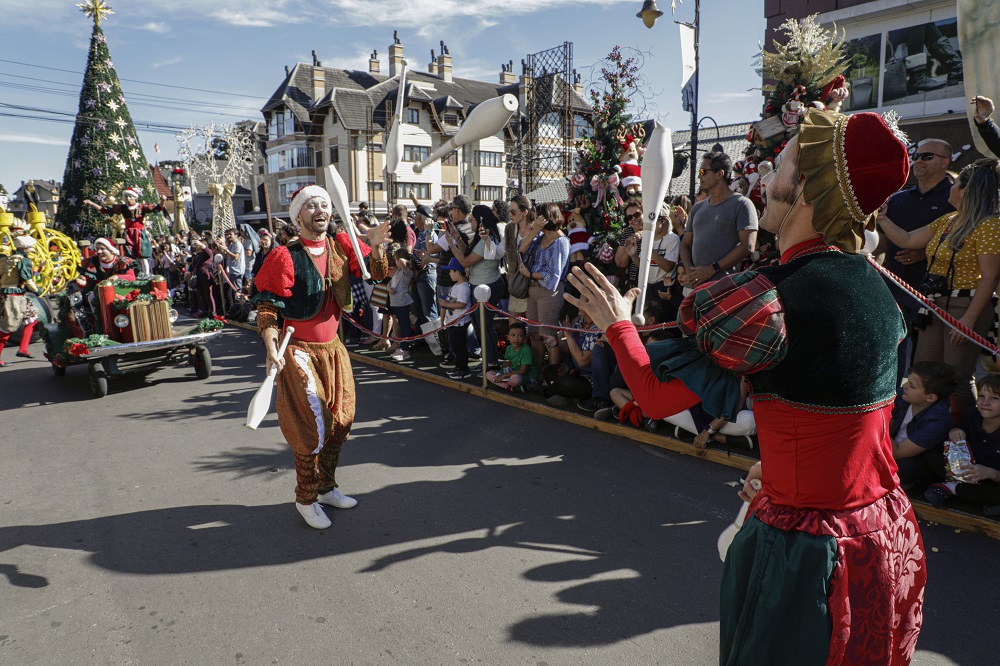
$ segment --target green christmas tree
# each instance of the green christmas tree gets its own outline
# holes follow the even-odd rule
[[[100,26],[101,20],[112,12],[103,0],[90,0],[77,6],[94,21],[87,66],[80,95],[79,108],[64,172],[60,205],[56,219],[57,225],[76,238],[111,235],[112,229],[107,219],[97,211],[82,204],[86,198],[104,205],[110,197],[120,197],[121,190],[131,187],[141,191],[141,202],[158,202],[158,196],[112,61],[105,36]],[[147,217],[147,224],[155,234],[164,223],[159,213]]]
[[[609,240],[616,243],[624,222],[624,210],[622,204],[622,188],[616,184],[617,167],[620,162],[623,141],[621,136],[623,132],[634,138],[636,145],[642,144],[642,136],[635,136],[639,128],[630,127],[632,116],[628,111],[631,102],[630,95],[638,89],[638,66],[634,57],[623,57],[619,47],[615,46],[605,60],[598,83],[590,89],[590,96],[593,109],[594,131],[586,134],[577,144],[577,172],[570,178],[569,197],[579,203],[584,196],[589,204],[582,212],[590,232],[598,241]]]

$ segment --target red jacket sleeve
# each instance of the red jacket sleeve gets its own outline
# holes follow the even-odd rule
[[[348,234],[344,232],[336,233],[336,240],[339,243],[349,259],[349,266],[351,275],[360,279],[361,275],[360,265],[354,251]],[[363,257],[368,257],[371,253],[371,248],[366,244],[359,240],[358,243]]]
[[[645,413],[654,420],[659,420],[686,410],[701,402],[700,398],[692,392],[679,380],[664,382],[657,378],[651,369],[649,357],[635,327],[629,321],[622,321],[614,324],[607,330],[606,335],[614,351],[619,368],[636,402]]]
[[[279,245],[270,251],[264,261],[262,266],[255,279],[255,285],[259,291],[268,291],[283,299],[291,296],[295,278],[293,261],[287,247]]]

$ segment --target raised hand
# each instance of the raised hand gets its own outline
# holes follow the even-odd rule
[[[597,267],[588,262],[584,265],[585,270],[578,266],[573,268],[567,278],[572,285],[579,291],[580,296],[576,297],[567,293],[563,296],[568,302],[585,312],[599,329],[604,333],[613,324],[620,321],[630,321],[633,304],[639,293],[637,288],[630,289],[625,296],[620,295],[617,290],[600,271]]]

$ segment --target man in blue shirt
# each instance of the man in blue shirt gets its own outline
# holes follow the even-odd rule
[[[950,144],[940,139],[925,139],[919,143],[912,158],[912,172],[918,182],[914,187],[900,191],[892,196],[887,203],[886,216],[903,229],[911,231],[924,227],[943,215],[954,211],[954,207],[948,202],[951,184],[946,172],[951,163],[952,150]],[[928,269],[925,250],[904,250],[885,238],[883,242],[885,255],[884,266],[913,287],[917,287]],[[910,364],[914,347],[912,324],[919,308],[918,302],[912,297],[887,281],[895,299],[903,314],[908,334],[898,349],[897,383],[902,381]]]

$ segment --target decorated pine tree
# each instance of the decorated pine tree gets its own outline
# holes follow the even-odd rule
[[[617,239],[624,222],[624,211],[622,205],[627,173],[622,172],[623,151],[631,142],[641,155],[643,131],[639,125],[632,125],[632,116],[629,111],[632,95],[637,93],[639,85],[638,66],[635,57],[624,57],[616,45],[603,63],[600,78],[591,86],[590,95],[593,112],[593,132],[584,132],[584,136],[577,144],[577,171],[571,178],[569,189],[570,198],[579,203],[584,196],[590,204],[582,211],[590,233],[599,241]],[[597,250],[601,243],[595,243],[592,247]]]
[[[89,0],[77,5],[94,22],[87,65],[80,94],[78,112],[64,172],[61,200],[56,220],[58,225],[76,238],[98,235],[110,235],[112,231],[109,221],[97,211],[83,205],[84,198],[103,204],[117,198],[124,189],[131,187],[141,192],[141,201],[153,203],[159,200],[107,46],[107,40],[100,26],[102,19],[113,13],[104,0]],[[147,226],[156,227],[163,224],[160,214],[152,214],[147,219]]]

